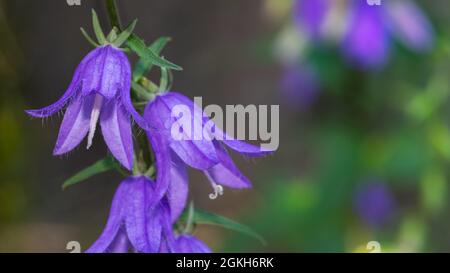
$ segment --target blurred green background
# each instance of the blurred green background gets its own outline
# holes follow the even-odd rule
[[[174,38],[163,54],[185,69],[175,75],[174,90],[193,96],[203,96],[203,104],[280,104],[280,148],[273,156],[253,161],[236,158],[240,168],[253,181],[254,189],[243,191],[225,190],[225,196],[210,201],[208,181],[199,172],[191,171],[191,197],[199,207],[234,219],[251,227],[266,239],[267,244],[218,227],[198,226],[195,233],[216,251],[237,252],[368,252],[366,246],[369,241],[378,241],[383,252],[450,252],[450,205],[448,193],[450,157],[450,73],[450,11],[446,0],[417,1],[431,20],[436,33],[435,45],[429,53],[416,54],[394,43],[388,64],[380,70],[363,71],[352,68],[332,44],[322,44],[303,51],[303,37],[297,37],[293,30],[292,0],[140,0],[130,1],[118,0],[124,22],[140,18],[136,31],[149,42],[163,35]],[[91,49],[80,33],[79,26],[90,27],[90,9],[95,7],[105,25],[107,20],[102,1],[81,0],[81,6],[70,6],[64,1],[0,0],[0,252],[66,252],[67,241],[80,241],[83,250],[98,237],[106,220],[113,193],[121,178],[117,173],[103,174],[63,191],[60,184],[77,171],[101,158],[107,152],[99,136],[91,150],[78,149],[67,156],[55,157],[51,155],[61,117],[56,117],[43,121],[29,118],[22,110],[45,106],[57,99],[65,89],[79,60]],[[287,71],[280,55],[280,45],[302,55],[315,69],[313,80],[298,81],[295,72]]]

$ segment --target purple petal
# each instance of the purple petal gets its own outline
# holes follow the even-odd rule
[[[352,1],[353,4],[347,31],[345,35],[344,46],[344,51],[350,61],[363,68],[375,68],[383,65],[387,61],[389,52],[389,41],[387,31],[383,20],[384,18],[384,6],[370,6],[364,1]]]
[[[133,163],[133,145],[131,124],[129,115],[119,101],[111,100],[104,104],[100,118],[100,123],[104,139],[109,149],[116,159],[125,167],[130,170],[131,170]]]
[[[185,164],[180,160],[176,154],[172,154],[172,164],[170,172],[171,176],[170,184],[167,193],[167,197],[170,207],[171,218],[172,222],[175,222],[184,210],[187,201],[188,195],[188,176]]]
[[[164,237],[161,241],[161,243],[158,253],[171,253],[169,244],[168,243],[166,239]]]
[[[126,234],[126,231],[121,229],[117,234],[115,239],[111,244],[106,251],[108,253],[128,253],[130,248],[130,243]]]
[[[158,207],[159,211],[160,220],[159,223],[162,228],[163,234],[163,238],[160,245],[160,250],[165,248],[169,252],[173,252],[173,247],[175,243],[175,236],[173,230],[171,218],[171,215],[170,206],[167,199],[166,198],[161,200]]]
[[[274,150],[246,143],[246,142],[238,140],[232,137],[225,132],[217,125],[213,125],[211,129],[212,136],[210,138],[222,141],[222,142],[235,151],[240,153],[246,156],[253,157],[257,157],[264,156],[270,154],[274,152]],[[209,123],[211,121],[209,117],[203,116],[203,124]]]
[[[87,63],[82,73],[83,84],[82,89],[82,94],[87,95],[93,92],[97,92],[107,99],[111,99],[116,97],[117,91],[130,85],[131,75],[127,71],[129,68],[129,63],[127,58],[122,51],[109,45],[95,49],[97,55]]]
[[[207,139],[195,140],[193,136],[186,134],[185,131],[182,132],[187,140],[177,140],[172,137],[171,130],[173,125],[180,122],[179,120],[172,116],[172,109],[177,106],[186,106],[190,110],[192,123],[191,127],[193,134],[203,133],[202,118],[204,116],[200,109],[190,100],[181,94],[173,92],[170,92],[163,95],[158,96],[146,107],[145,114],[145,119],[159,130],[169,142],[170,146],[173,150],[185,163],[194,168],[205,170],[218,163],[218,161],[212,141]],[[198,132],[193,128],[201,128],[202,132]],[[183,124],[179,124],[179,127],[183,127]]]
[[[120,94],[120,98],[124,107],[133,118],[136,122],[143,130],[147,130],[151,129],[149,125],[145,119],[137,112],[133,105],[131,97],[131,69],[130,64],[128,60],[124,54],[120,59],[122,72],[121,73],[122,77],[128,80],[124,80],[120,89],[119,90]]]
[[[123,214],[123,205],[126,201],[129,190],[130,179],[125,179],[119,186],[114,196],[106,226],[97,241],[85,252],[90,253],[98,253],[107,252],[113,242],[115,241],[122,226]]]
[[[231,139],[224,139],[222,142],[235,151],[250,157],[255,157],[264,156],[272,153],[275,151],[265,148],[261,147],[246,143],[246,142],[229,138]]]
[[[147,216],[147,222],[146,231],[147,237],[149,241],[150,251],[151,253],[158,252],[161,246],[163,226],[162,223],[164,217],[168,217],[168,215],[165,215],[166,212],[162,210],[161,205],[157,204]]]
[[[97,91],[106,98],[109,99],[116,97],[117,91],[129,84],[124,83],[131,81],[131,76],[126,73],[122,67],[125,62],[124,60],[128,61],[127,57],[122,51],[111,46],[106,46],[105,51],[105,58],[102,71],[102,76],[101,80],[100,87]]]
[[[152,148],[155,155],[156,163],[156,171],[157,169],[156,178],[156,185],[153,198],[151,202],[154,204],[158,203],[164,196],[166,194],[170,184],[171,176],[171,163],[170,150],[168,145],[165,139],[159,131],[152,130],[147,132],[148,137]]]
[[[302,29],[306,30],[309,35],[314,38],[319,38],[321,34],[323,26],[327,16],[330,9],[330,0],[295,0],[293,11],[294,20],[298,26]]]
[[[102,79],[104,72],[103,68],[104,68],[105,61],[107,56],[107,47],[99,47],[93,50],[95,53],[95,57],[89,60],[86,64],[82,72],[81,78],[83,83],[81,93],[82,91],[83,96],[87,96],[93,92],[99,91],[101,87]]]
[[[269,149],[254,145],[235,139],[223,131],[218,126],[214,125],[212,129],[213,133],[217,139],[219,139],[230,148],[235,151],[247,156],[252,157],[258,157],[267,155],[272,153],[275,151]],[[204,118],[206,123],[210,118]]]
[[[152,182],[148,179],[144,177],[134,177],[130,182],[130,189],[127,198],[125,210],[124,212],[126,229],[129,239],[134,249],[138,252],[156,252],[159,248],[160,245],[158,235],[161,229],[160,225],[155,225],[153,220],[148,220],[152,213],[153,206],[150,206],[150,201],[153,195]],[[151,236],[148,232],[148,228],[157,230],[152,231]],[[156,245],[154,241],[158,241]]]
[[[89,129],[90,117],[93,105],[94,100],[94,96],[92,95],[85,97],[81,97],[80,95],[73,99],[71,103],[68,107],[64,116],[60,129],[58,137],[53,153],[55,155],[60,155],[66,153],[70,151],[78,145],[86,135]]]
[[[406,46],[415,51],[426,51],[432,48],[434,44],[434,30],[429,20],[419,7],[412,1],[408,0],[402,0],[400,1],[392,1],[388,3],[387,10],[389,14],[389,27],[399,40]]]
[[[74,75],[70,84],[68,88],[61,98],[56,102],[47,107],[41,109],[31,110],[26,110],[26,113],[34,117],[47,117],[52,115],[56,112],[62,109],[71,98],[78,92],[81,87],[81,77],[87,63],[92,59],[96,57],[99,51],[93,50],[86,56],[85,56],[76,69]]]
[[[216,144],[217,153],[220,159],[220,163],[212,167],[205,172],[208,177],[214,182],[231,188],[236,188],[238,189],[251,187],[251,182],[241,173],[232,160],[225,149],[220,143]]]
[[[72,86],[72,83],[67,90],[61,98],[56,102],[44,108],[32,110],[25,110],[26,113],[33,117],[42,118],[47,117],[52,115],[56,112],[62,109],[66,104],[73,96],[76,93],[78,86]]]
[[[204,243],[193,236],[187,235],[182,235],[177,238],[176,242],[177,246],[177,252],[182,253],[211,253],[211,249]]]

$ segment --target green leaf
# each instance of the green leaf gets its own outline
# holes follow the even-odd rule
[[[100,46],[89,36],[89,34],[84,30],[85,29],[81,27],[80,30],[81,31],[83,35],[90,44],[96,47]]]
[[[119,34],[117,38],[113,41],[113,44],[117,47],[119,47],[127,41],[130,36],[133,32],[137,22],[137,19],[135,19],[124,31]]]
[[[82,170],[70,178],[65,181],[62,186],[63,189],[66,189],[68,187],[83,181],[97,174],[105,172],[113,169],[117,169],[120,170],[120,168],[119,164],[115,161],[113,157],[109,156],[106,157],[96,162],[90,166]]]
[[[128,47],[133,51],[141,58],[152,63],[161,67],[163,67],[175,70],[182,70],[182,68],[181,67],[166,60],[158,56],[153,50],[149,48],[145,45],[144,41],[134,34],[132,34],[129,38],[127,42]]]
[[[140,59],[136,65],[133,74],[133,79],[134,81],[138,81],[142,76],[148,73],[149,73],[153,66],[152,62],[146,59]],[[159,55],[163,49],[171,39],[172,38],[166,37],[161,37],[154,42],[150,45],[150,49],[156,54]]]
[[[92,22],[94,31],[98,41],[100,44],[104,44],[106,41],[106,39],[103,31],[100,24],[97,14],[93,8],[92,10]]]
[[[116,27],[113,27],[109,34],[107,35],[106,40],[109,42],[114,41],[116,40],[118,36],[117,34],[119,31],[120,30]]]
[[[224,228],[238,232],[249,236],[259,240],[262,244],[266,244],[264,238],[247,226],[244,225],[222,216],[208,212],[197,209],[195,209],[193,220],[194,224],[204,224],[220,226]],[[184,212],[180,219],[185,222],[186,222],[188,218],[188,212]]]

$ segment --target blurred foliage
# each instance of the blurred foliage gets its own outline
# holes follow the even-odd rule
[[[314,67],[320,80],[320,96],[307,115],[299,111],[299,121],[290,123],[297,127],[297,131],[309,133],[283,136],[285,147],[297,141],[308,144],[304,148],[312,167],[298,175],[291,176],[275,174],[265,184],[264,190],[260,193],[263,198],[248,209],[243,218],[267,239],[269,245],[264,248],[241,236],[236,235],[226,240],[225,250],[240,249],[247,246],[243,251],[270,250],[284,252],[324,251],[339,252],[370,252],[366,245],[370,241],[379,241],[383,252],[446,251],[450,250],[449,213],[448,185],[449,181],[450,132],[449,105],[450,80],[448,73],[450,66],[450,37],[448,31],[448,16],[437,17],[433,12],[440,6],[421,2],[429,12],[437,31],[437,44],[431,53],[417,55],[395,45],[389,65],[382,70],[362,71],[352,68],[342,58],[337,47],[326,43],[308,47],[301,41],[307,38],[296,32],[292,25],[291,13],[285,11],[285,1],[268,0],[266,8],[270,9],[269,14],[278,19],[278,23],[283,25],[275,43],[275,56],[283,62],[296,57],[299,65],[307,64]],[[371,226],[364,222],[354,201],[359,187],[368,183],[373,176],[377,178],[394,197],[394,205],[391,210],[393,216],[381,226]],[[304,169],[292,162],[292,168]],[[435,236],[437,230],[441,236]]]
[[[17,99],[21,96],[16,96],[19,86],[19,72],[22,57],[19,50],[13,34],[6,20],[2,4],[0,1],[0,38],[0,74],[0,168],[0,221],[5,222],[15,219],[22,215],[25,204],[25,192],[23,183],[23,177],[24,173],[22,168],[26,165],[23,131],[20,125],[23,117],[20,107],[21,103]]]

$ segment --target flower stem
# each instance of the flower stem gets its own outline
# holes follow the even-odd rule
[[[149,155],[150,151],[148,145],[148,141],[145,134],[140,133],[136,135],[138,145],[136,145],[138,150],[135,153],[133,173],[134,175],[138,175],[143,174],[149,176],[153,176],[155,172],[151,156]],[[116,0],[105,0],[106,7],[111,27],[112,28],[116,27],[120,31],[122,31],[122,27],[119,10],[117,5]],[[138,83],[132,82],[132,87],[130,91],[134,93],[138,97],[142,100],[146,102],[150,100],[154,97],[154,94],[149,93],[140,85]],[[139,168],[145,165],[146,170],[144,171]]]
[[[116,27],[120,30],[122,30],[122,25],[121,23],[119,11],[117,5],[116,0],[106,0],[106,6],[108,14],[109,19],[110,21],[111,27]]]

